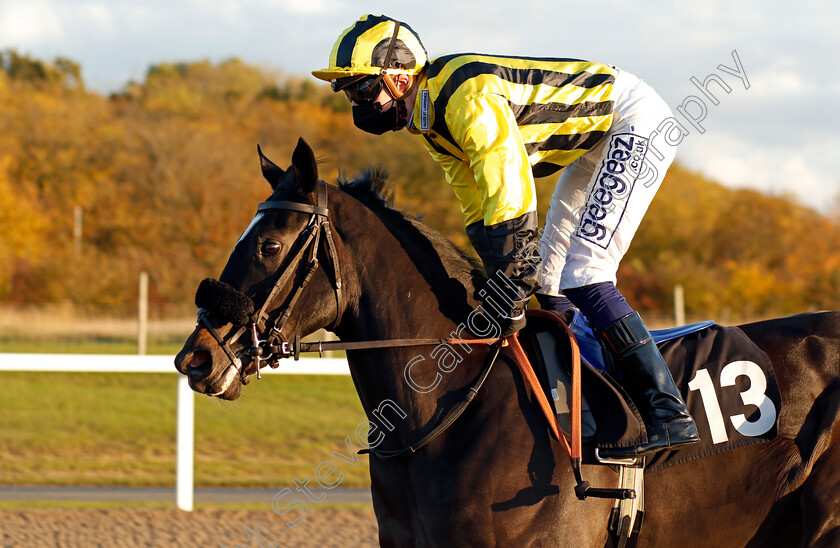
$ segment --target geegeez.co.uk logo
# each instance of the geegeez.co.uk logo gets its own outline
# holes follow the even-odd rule
[[[624,214],[630,196],[637,180],[644,169],[645,156],[648,149],[648,139],[634,134],[625,133],[612,136],[607,157],[603,161],[594,186],[589,195],[576,231],[577,236],[606,249],[612,239],[615,230]]]

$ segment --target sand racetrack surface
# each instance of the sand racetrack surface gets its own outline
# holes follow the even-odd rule
[[[372,508],[311,507],[303,521],[291,529],[287,526],[283,517],[266,510],[202,509],[189,513],[174,509],[46,509],[0,510],[0,544],[3,548],[38,547],[84,548],[105,547],[133,548],[138,547],[187,547],[238,548],[264,546],[268,547],[339,548],[378,547],[376,524]],[[252,539],[246,537],[246,528],[251,531]]]

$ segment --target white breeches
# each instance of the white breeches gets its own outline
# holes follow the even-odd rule
[[[563,289],[610,281],[615,283],[618,265],[628,248],[675,155],[675,148],[656,135],[657,126],[672,115],[670,108],[652,88],[635,76],[622,71],[616,77],[614,86],[616,95],[613,124],[604,137],[597,145],[564,169],[558,180],[551,199],[539,248],[542,259],[540,292],[551,295],[561,295]]]

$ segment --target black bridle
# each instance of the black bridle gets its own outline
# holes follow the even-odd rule
[[[326,182],[317,181],[318,196],[316,205],[271,200],[260,203],[256,212],[275,210],[293,211],[310,214],[307,225],[298,236],[278,272],[281,272],[259,310],[253,312],[256,307],[251,299],[235,288],[216,280],[204,280],[196,296],[199,320],[211,334],[230,360],[224,376],[238,373],[243,384],[247,384],[248,378],[240,359],[230,346],[250,329],[251,345],[246,352],[256,364],[257,379],[261,378],[260,369],[264,364],[276,368],[282,358],[293,356],[296,360],[300,353],[328,349],[354,350],[435,345],[440,344],[488,344],[490,349],[485,366],[471,385],[464,400],[450,410],[437,426],[415,443],[397,450],[384,450],[372,447],[361,450],[359,454],[370,453],[382,459],[401,458],[412,454],[439,436],[460,417],[475,397],[489,375],[502,347],[510,342],[499,339],[459,339],[449,338],[427,339],[395,339],[374,341],[301,343],[299,333],[291,343],[284,336],[283,330],[300,296],[319,266],[317,257],[323,235],[327,253],[333,269],[333,286],[336,302],[336,316],[330,328],[334,330],[338,325],[345,307],[338,253],[330,227]],[[308,261],[300,282],[292,285],[286,305],[273,321],[269,313],[272,304],[293,280],[301,262],[308,253]],[[224,338],[212,324],[207,308],[216,309],[213,315],[240,327]],[[511,336],[510,341],[527,362],[516,338]],[[226,306],[218,307],[213,304],[216,296],[227,302]],[[576,469],[579,484],[586,490],[588,485],[583,484]],[[555,422],[555,437],[561,438]],[[540,389],[538,383],[533,386],[536,394]],[[201,291],[205,284],[213,289]]]
[[[503,346],[511,345],[524,378],[530,383],[537,399],[543,391],[515,335],[504,341],[500,339],[398,339],[375,341],[301,343],[299,334],[295,336],[291,350],[282,331],[297,301],[319,266],[317,257],[322,235],[333,270],[333,286],[336,302],[336,317],[329,329],[334,330],[342,317],[344,309],[341,274],[337,250],[330,227],[326,183],[319,179],[317,186],[318,197],[316,205],[271,200],[259,203],[256,211],[283,210],[310,214],[307,225],[296,239],[279,272],[281,272],[259,310],[251,312],[256,308],[252,300],[235,288],[216,280],[212,281],[218,295],[228,298],[234,305],[217,314],[221,319],[239,326],[232,336],[222,337],[212,324],[205,306],[213,307],[211,292],[202,293],[201,286],[195,300],[199,306],[198,319],[211,334],[231,361],[224,374],[225,378],[237,371],[243,384],[249,382],[241,361],[229,344],[236,341],[250,328],[252,344],[247,353],[256,364],[257,379],[263,364],[278,368],[280,359],[292,356],[296,359],[301,351],[313,351],[313,347],[320,353],[323,348],[348,350],[473,343],[486,344],[490,349],[485,366],[470,386],[464,399],[448,411],[438,425],[416,442],[397,450],[387,450],[371,447],[360,450],[360,454],[369,453],[386,460],[410,456],[439,436],[459,418],[477,395],[488,376]],[[562,441],[570,457],[577,484],[574,492],[581,501],[588,497],[625,499],[637,497],[633,489],[593,489],[581,478],[580,379],[580,356],[573,334],[565,323],[549,314],[553,319],[563,325],[569,336],[573,357],[573,392],[576,384],[578,396],[572,406],[573,441],[571,448],[561,433],[546,401],[541,402],[556,439]],[[292,280],[299,265],[308,252],[308,262],[300,282],[292,285],[285,307],[275,320],[271,320],[268,309]],[[531,370],[529,375],[523,363]]]
[[[298,236],[279,271],[281,272],[259,310],[250,314],[245,322],[240,322],[239,328],[224,338],[215,328],[206,309],[209,305],[199,302],[198,319],[214,338],[230,360],[230,366],[234,367],[241,377],[243,384],[247,384],[248,376],[244,371],[241,359],[229,345],[238,340],[246,331],[250,331],[251,345],[247,352],[251,360],[256,362],[257,379],[261,378],[259,371],[264,364],[277,368],[280,359],[293,355],[288,340],[284,339],[283,329],[302,292],[309,283],[319,266],[317,256],[323,234],[327,254],[332,264],[333,276],[333,286],[336,302],[336,316],[330,328],[335,330],[343,313],[344,301],[338,253],[330,226],[327,202],[327,184],[323,181],[317,181],[318,196],[316,205],[286,201],[270,200],[258,204],[257,213],[272,210],[282,210],[308,213],[310,217],[306,226]],[[300,264],[308,253],[307,263],[300,282],[292,285],[286,304],[281,313],[272,320],[269,313],[272,305],[293,280]],[[216,282],[225,287],[224,291],[238,293],[237,298],[250,301],[248,297],[232,287]],[[300,348],[299,335],[291,348]],[[197,301],[202,301],[197,294]]]

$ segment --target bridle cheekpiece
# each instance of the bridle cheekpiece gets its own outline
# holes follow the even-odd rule
[[[292,344],[282,331],[304,288],[308,285],[319,266],[317,256],[323,234],[327,253],[333,268],[334,293],[336,300],[336,317],[329,329],[336,329],[343,312],[343,301],[342,282],[337,250],[330,226],[326,183],[320,179],[317,183],[318,198],[316,205],[287,201],[272,200],[261,202],[256,211],[283,210],[310,214],[307,225],[298,236],[277,272],[281,272],[260,308],[255,312],[256,307],[251,299],[235,288],[221,281],[208,279],[202,281],[196,295],[196,304],[199,308],[198,320],[214,338],[230,360],[230,364],[239,372],[243,384],[247,384],[247,377],[242,366],[242,360],[233,350],[230,345],[232,341],[237,341],[246,331],[250,331],[252,345],[246,350],[250,360],[256,362],[257,379],[261,378],[259,371],[264,364],[277,368],[280,359],[292,356],[297,359],[300,346],[299,335],[294,336]],[[272,304],[291,282],[292,286],[286,304],[281,313],[272,319],[270,313]],[[223,337],[212,324],[211,316],[239,327],[230,335]],[[308,253],[307,263],[300,281],[295,284],[293,279],[301,262]]]

